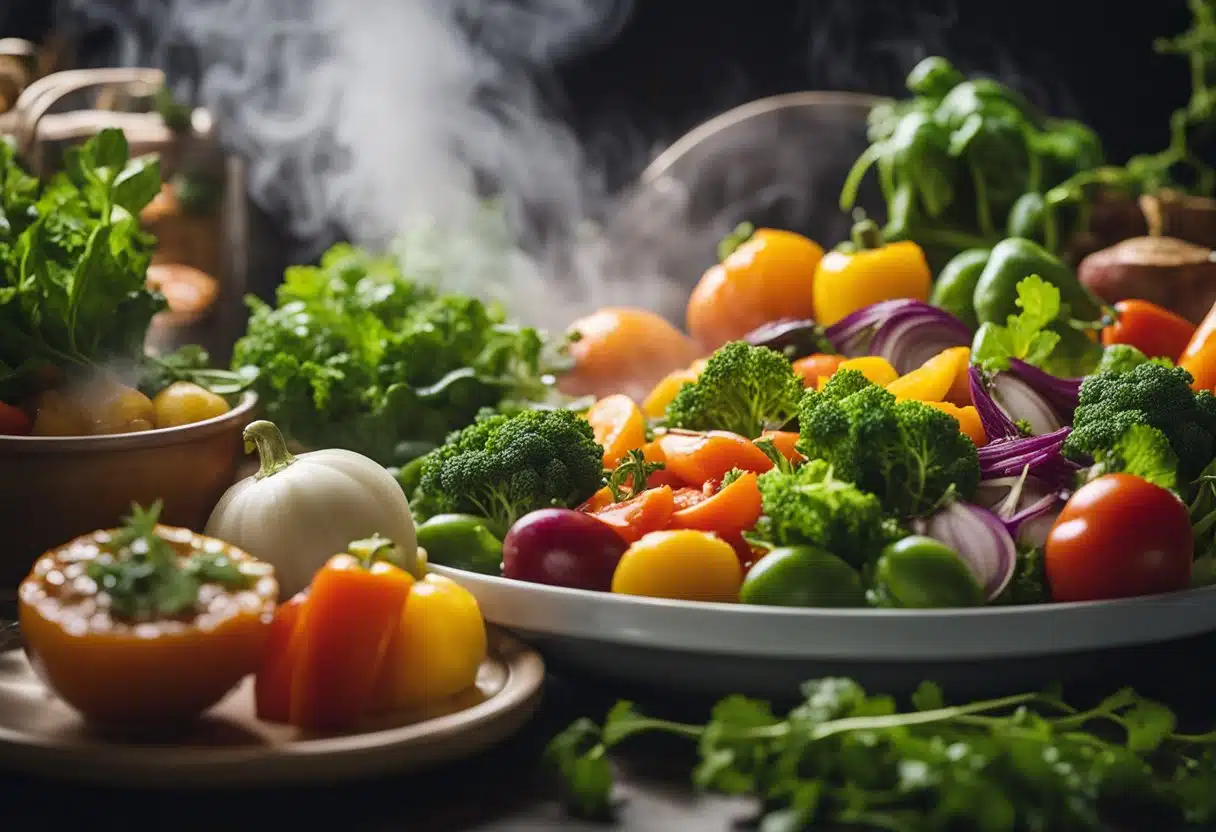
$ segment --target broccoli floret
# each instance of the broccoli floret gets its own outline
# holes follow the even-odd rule
[[[1178,487],[1179,459],[1168,438],[1161,430],[1146,424],[1134,424],[1127,429],[1111,449],[1099,450],[1095,455],[1096,464],[1089,474],[1094,477],[1109,473],[1122,472],[1141,477],[1164,488],[1173,489]]]
[[[450,435],[444,445],[425,456],[411,505],[422,518],[442,513],[466,513],[484,517],[499,528],[508,529],[520,516],[539,508],[577,505],[592,495],[602,484],[602,447],[596,443],[590,424],[567,409],[530,410],[512,416],[492,415]]]
[[[1117,444],[1132,425],[1146,425],[1156,428],[1165,435],[1178,460],[1178,472],[1184,481],[1192,480],[1213,457],[1216,428],[1216,398],[1208,391],[1195,392],[1191,388],[1192,376],[1182,368],[1164,366],[1155,362],[1146,362],[1124,373],[1104,373],[1087,377],[1080,388],[1079,403],[1074,415],[1073,428],[1063,447],[1063,453],[1070,458],[1084,462],[1115,451]]]
[[[876,495],[864,492],[851,483],[836,478],[829,463],[813,459],[790,473],[773,469],[758,478],[764,514],[756,530],[756,536],[775,546],[810,545],[819,547],[858,567],[875,557],[884,546],[899,536],[894,524],[884,518],[882,503]]]
[[[932,510],[950,489],[961,499],[968,499],[978,485],[980,474],[977,452],[973,442],[960,432],[956,421],[945,413],[916,401],[897,402],[892,394],[868,381],[857,370],[838,371],[820,392],[806,391],[799,409],[799,451],[809,459],[823,459],[831,464],[836,475],[880,496],[887,509],[899,517],[913,517]]]
[[[726,430],[751,438],[759,436],[765,428],[781,428],[795,416],[804,386],[787,358],[773,350],[737,341],[724,345],[710,357],[697,380],[684,385],[667,407],[665,416],[668,427],[692,430]]]
[[[1125,373],[1149,361],[1145,354],[1133,346],[1124,344],[1115,344],[1106,348],[1094,374],[1109,373]]]

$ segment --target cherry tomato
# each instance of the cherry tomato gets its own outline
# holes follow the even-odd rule
[[[23,410],[17,407],[0,402],[0,435],[26,435],[30,433],[32,425],[30,419]]]
[[[692,530],[652,531],[630,546],[617,565],[612,582],[612,592],[617,593],[682,600],[716,602],[737,602],[743,574],[739,558],[732,546],[714,534]]]
[[[1071,497],[1048,534],[1045,550],[1045,568],[1054,601],[1088,601],[1156,594],[1184,589],[1189,586],[1194,544],[1187,508],[1174,494],[1139,477],[1126,474],[1107,474],[1085,485]]]
[[[659,315],[645,310],[626,308],[605,308],[574,322],[567,331],[578,336],[569,349],[574,362],[573,369],[562,376],[560,384],[563,391],[574,396],[592,395],[601,396],[623,393],[639,401],[643,400],[657,382],[669,373],[688,366],[696,357],[698,352],[692,340]]]
[[[1149,357],[1165,357],[1175,362],[1179,359],[1197,329],[1191,322],[1162,307],[1145,300],[1123,300],[1113,305],[1118,315],[1116,322],[1102,330],[1102,343],[1107,346],[1114,344],[1126,344],[1135,347]]]

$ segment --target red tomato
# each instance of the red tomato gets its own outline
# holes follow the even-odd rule
[[[24,411],[17,407],[0,402],[0,435],[29,435],[31,428],[31,421]]]
[[[1186,589],[1190,582],[1194,543],[1187,509],[1173,493],[1141,478],[1126,474],[1107,474],[1087,484],[1071,497],[1050,531],[1045,545],[1045,568],[1053,599],[1060,602],[1101,600],[1156,594]]]

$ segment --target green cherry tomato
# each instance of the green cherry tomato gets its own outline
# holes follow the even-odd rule
[[[751,567],[741,587],[740,600],[745,604],[800,607],[850,607],[865,606],[865,596],[859,574],[842,559],[825,551],[809,546],[792,546],[773,549]]]
[[[882,605],[907,608],[946,608],[979,606],[985,602],[983,590],[968,566],[955,551],[934,539],[921,536],[909,536],[886,547],[878,560],[874,574],[874,594]]]
[[[502,542],[491,532],[485,519],[469,515],[455,514],[443,514],[432,517],[417,528],[417,539],[419,546],[426,550],[430,562],[459,569],[486,574],[500,574],[503,555]]]

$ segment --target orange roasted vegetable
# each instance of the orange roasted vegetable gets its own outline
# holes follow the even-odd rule
[[[761,514],[761,497],[757,482],[757,475],[752,472],[746,472],[711,495],[676,511],[671,516],[670,527],[677,529],[694,529],[713,532],[725,536],[748,530],[754,527]]]
[[[1216,390],[1216,304],[1214,304],[1192,336],[1177,364],[1193,376],[1192,388],[1196,390]]]
[[[286,724],[290,719],[292,682],[296,665],[293,638],[307,598],[307,592],[301,592],[279,606],[274,616],[267,642],[264,661],[259,668],[255,680],[255,699],[256,713],[259,719]]]
[[[762,438],[771,440],[781,455],[791,462],[797,464],[804,462],[806,458],[795,448],[800,438],[798,432],[769,430],[762,433]]]
[[[820,379],[826,379],[834,373],[847,358],[842,355],[838,355],[817,353],[795,360],[792,365],[795,372],[803,381],[805,387],[816,388],[820,386]]]
[[[623,501],[609,504],[590,512],[595,517],[611,527],[627,542],[633,542],[649,532],[666,528],[670,522],[674,509],[673,492],[670,486],[663,485],[655,488],[649,488]]]
[[[659,315],[645,310],[628,308],[605,308],[572,323],[567,331],[577,339],[569,346],[574,367],[559,378],[561,390],[575,396],[589,395],[602,396],[622,393],[641,401],[657,382],[670,372],[686,367],[696,358],[698,351],[692,340]]]
[[[853,252],[833,251],[825,255],[819,265],[814,278],[814,318],[821,325],[830,326],[853,312],[881,301],[906,298],[927,301],[931,291],[932,275],[923,251],[915,242],[906,241],[883,244],[877,224],[864,218],[853,227]]]
[[[978,448],[988,443],[987,438],[976,408],[971,405],[960,407],[948,402],[941,402],[929,401],[924,404],[946,413],[954,418],[959,423],[961,432],[968,436]]]
[[[159,503],[146,511],[136,506],[122,528],[85,535],[43,555],[19,588],[19,619],[28,652],[58,696],[90,721],[125,727],[178,723],[197,716],[221,700],[242,678],[258,669],[269,636],[278,590],[272,567],[229,545],[183,529],[158,525]]]
[[[666,470],[684,482],[695,484],[720,479],[733,468],[760,473],[770,470],[774,465],[766,454],[750,440],[740,435],[725,431],[696,432],[671,430],[657,440],[664,453]]]
[[[687,307],[687,328],[692,337],[706,350],[714,350],[731,340],[738,340],[760,325],[782,318],[813,318],[813,281],[824,250],[812,240],[790,231],[763,228],[756,230],[749,224],[742,224],[719,247],[720,263],[706,271],[690,296]]]
[[[603,465],[611,470],[631,450],[641,448],[646,442],[645,417],[636,403],[626,395],[615,394],[599,400],[586,412],[585,417],[592,427],[596,442],[603,447]]]
[[[956,362],[955,375],[950,388],[946,395],[945,401],[961,407],[971,406],[973,402],[971,397],[969,368],[970,364],[970,347],[960,346],[945,350],[942,354],[952,354]]]

